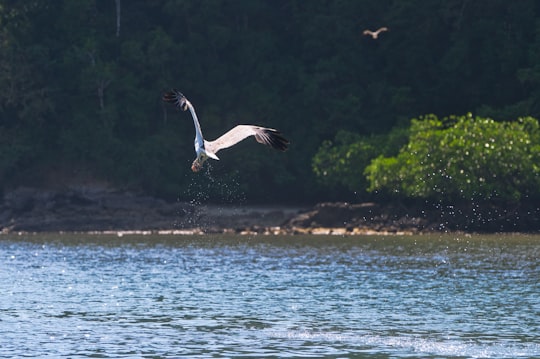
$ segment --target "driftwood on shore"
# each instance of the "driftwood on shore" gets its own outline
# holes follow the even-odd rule
[[[168,202],[162,199],[103,189],[73,188],[66,190],[49,190],[21,187],[4,194],[0,206],[0,228],[4,233],[15,232],[55,232],[59,231],[76,232],[107,231],[159,231],[163,233],[231,233],[254,234],[365,234],[387,233],[406,234],[453,231],[474,232],[538,232],[540,228],[540,206],[531,204],[517,205],[513,207],[479,206],[473,204],[457,208],[451,205],[427,204],[417,205],[364,203],[356,204],[342,203],[321,203],[311,207],[224,205],[214,205],[180,202]]]

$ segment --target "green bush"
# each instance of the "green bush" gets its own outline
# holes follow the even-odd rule
[[[395,128],[389,134],[383,135],[364,136],[344,131],[338,132],[334,141],[325,141],[318,150],[312,161],[312,168],[320,183],[332,187],[343,187],[353,191],[364,192],[369,184],[364,174],[365,167],[370,164],[371,160],[381,154],[388,155],[395,153],[406,143],[407,135],[407,130],[402,128]]]
[[[498,199],[506,201],[517,201],[528,196],[537,196],[540,192],[540,136],[539,123],[535,118],[527,117],[511,122],[497,122],[488,118],[475,118],[470,114],[463,116],[451,116],[440,120],[434,115],[427,115],[419,119],[412,119],[409,140],[396,157],[385,157],[381,155],[372,161],[365,171],[369,184],[368,191],[382,191],[408,197],[443,200]]]

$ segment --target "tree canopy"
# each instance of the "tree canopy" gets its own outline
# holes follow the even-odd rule
[[[29,1],[0,0],[0,179],[3,187],[83,175],[112,182],[116,185],[170,198],[189,198],[195,178],[208,181],[208,175],[190,173],[189,165],[193,159],[193,126],[189,116],[161,103],[161,94],[172,86],[180,89],[196,107],[205,133],[211,140],[238,123],[251,123],[277,128],[292,142],[286,155],[246,142],[222,155],[223,160],[212,164],[212,177],[237,189],[254,201],[310,201],[349,196],[351,185],[328,192],[329,183],[321,184],[311,168],[318,149],[325,142],[328,152],[337,151],[327,142],[344,137],[344,132],[371,139],[351,152],[360,163],[367,161],[366,153],[380,154],[390,130],[425,113],[433,113],[441,117],[470,112],[497,120],[532,116],[540,119],[540,3],[533,0],[510,2],[501,0],[367,1],[196,0],[122,1],[89,0]],[[386,26],[390,29],[375,40],[361,34],[364,29]],[[221,189],[209,186],[219,200]]]

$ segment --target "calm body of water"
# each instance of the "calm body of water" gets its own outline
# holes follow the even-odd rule
[[[388,237],[315,237],[133,236],[51,234],[43,235],[0,236],[0,357],[90,357],[94,358],[299,357],[356,358],[366,357],[499,358],[540,357],[540,236],[467,236],[463,235]]]

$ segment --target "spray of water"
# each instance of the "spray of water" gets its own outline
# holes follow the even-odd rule
[[[216,226],[216,220],[209,215],[205,209],[209,205],[219,206],[224,212],[227,207],[236,206],[240,206],[246,202],[245,192],[241,187],[236,174],[222,176],[218,174],[214,174],[215,171],[211,163],[206,163],[203,171],[195,175],[191,173],[187,174],[190,178],[189,183],[184,193],[183,197],[189,199],[189,204],[192,212],[182,220],[177,223],[177,227],[184,228],[200,228],[204,230]]]

